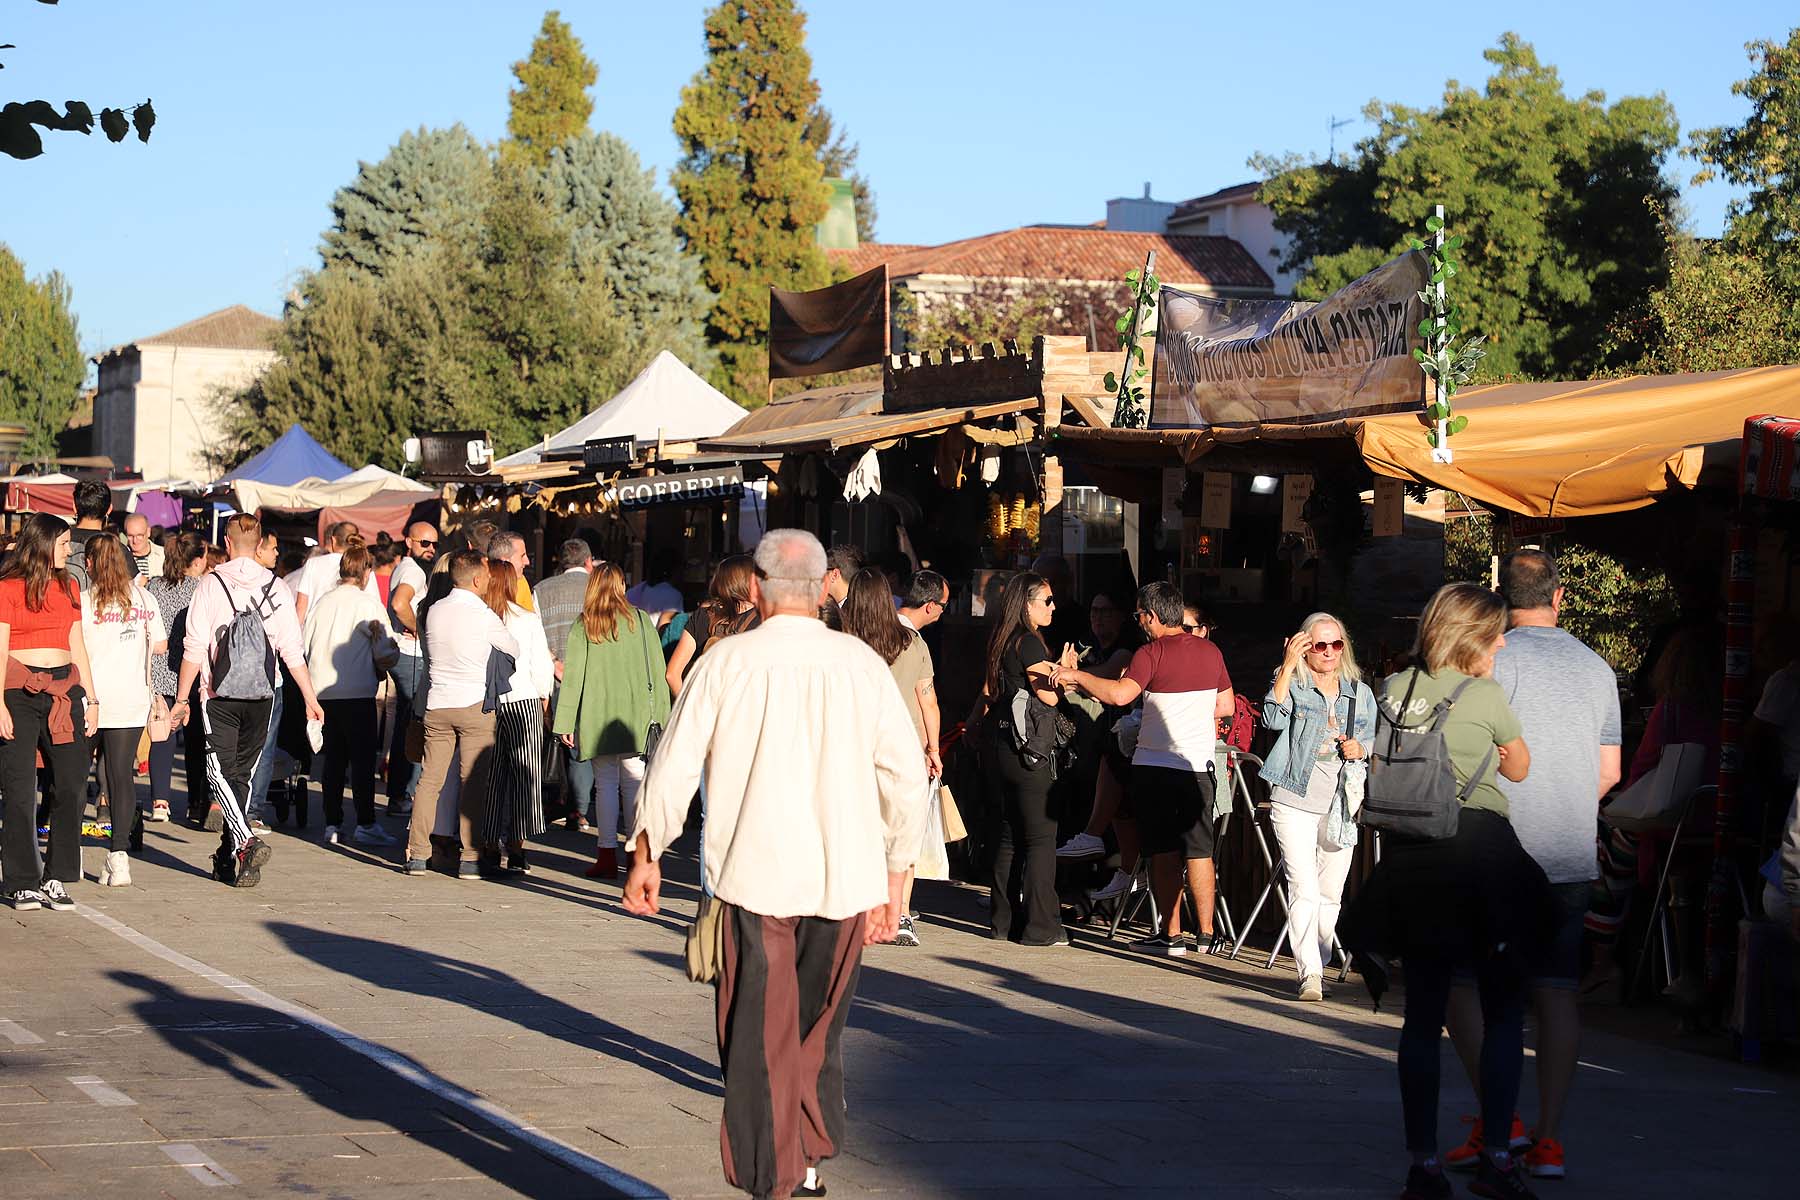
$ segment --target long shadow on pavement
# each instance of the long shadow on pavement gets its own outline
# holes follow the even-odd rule
[[[143,993],[132,1010],[172,1048],[250,1088],[272,1091],[292,1086],[321,1107],[335,1112],[366,1133],[393,1130],[458,1160],[471,1170],[521,1196],[557,1200],[572,1196],[620,1197],[626,1195],[590,1175],[572,1171],[443,1096],[411,1082],[323,1032],[303,1024],[271,1028],[269,1009],[216,995],[186,992],[168,983],[133,972],[113,970],[108,977]],[[380,1185],[410,1184],[418,1164],[402,1155],[391,1160]],[[208,1023],[172,1026],[158,1018],[171,1010],[205,1014]],[[425,1076],[432,1073],[414,1060],[382,1048]],[[367,1162],[379,1173],[385,1159],[377,1152]]]
[[[703,1095],[723,1096],[718,1067],[712,1062],[638,1033],[534,989],[505,972],[457,958],[372,939],[283,922],[270,922],[267,927],[281,939],[292,953],[375,986],[432,998],[457,1000],[472,1009],[489,1014],[655,1074]],[[458,996],[459,986],[473,990],[474,996]],[[514,1008],[529,1012],[529,1020],[513,1013]]]

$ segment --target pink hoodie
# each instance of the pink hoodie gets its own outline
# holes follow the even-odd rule
[[[198,664],[201,697],[211,699],[211,655],[218,633],[232,621],[235,606],[238,611],[262,602],[263,590],[273,578],[272,572],[247,556],[226,562],[202,578],[186,611],[187,627],[182,659]],[[305,666],[304,647],[292,593],[285,583],[277,579],[268,596],[270,611],[265,611],[262,626],[277,655],[292,671]]]

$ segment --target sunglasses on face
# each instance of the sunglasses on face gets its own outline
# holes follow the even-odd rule
[[[1345,644],[1342,639],[1330,641],[1317,641],[1311,647],[1311,651],[1315,653],[1341,652]]]
[[[437,539],[414,539],[416,544],[421,547],[433,547],[438,544]]]
[[[1047,607],[1054,607],[1056,602],[1053,596],[1046,595],[1038,598],[1037,602]]]

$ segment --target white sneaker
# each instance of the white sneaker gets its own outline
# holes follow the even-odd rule
[[[339,844],[340,840],[339,831],[339,827],[334,825],[329,825],[325,827],[324,836],[324,843],[330,845]]]
[[[111,851],[106,856],[98,881],[101,886],[128,887],[131,883],[128,854],[123,851]]]
[[[1101,856],[1105,851],[1104,841],[1100,838],[1082,831],[1072,837],[1054,852],[1057,858],[1074,859]]]
[[[396,838],[379,825],[375,824],[357,826],[353,835],[354,841],[362,845],[389,846],[396,844]]]
[[[1104,886],[1089,893],[1090,901],[1097,902],[1118,898],[1133,890],[1133,878],[1122,870],[1115,870],[1113,877]]]
[[[1304,977],[1299,986],[1297,997],[1301,1002],[1319,1002],[1323,1000],[1323,984],[1322,975],[1312,974]]]

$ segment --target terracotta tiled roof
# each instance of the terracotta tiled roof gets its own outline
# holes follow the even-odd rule
[[[1117,281],[1129,270],[1141,267],[1149,249],[1157,252],[1156,274],[1168,284],[1236,289],[1271,289],[1273,280],[1244,247],[1233,239],[1217,236],[1173,236],[1115,231],[1083,226],[1029,226],[935,246],[861,245],[853,250],[829,252],[846,260],[859,272],[885,262],[893,279],[930,275],[994,278],[1072,279],[1090,281]]]
[[[1179,202],[1168,220],[1176,222],[1199,211],[1205,210],[1224,202],[1254,197],[1261,186],[1261,182],[1253,181],[1220,189],[1208,194]]]
[[[202,348],[267,350],[271,348],[270,341],[279,321],[239,304],[219,310],[158,334],[133,340],[136,346],[161,345]]]

